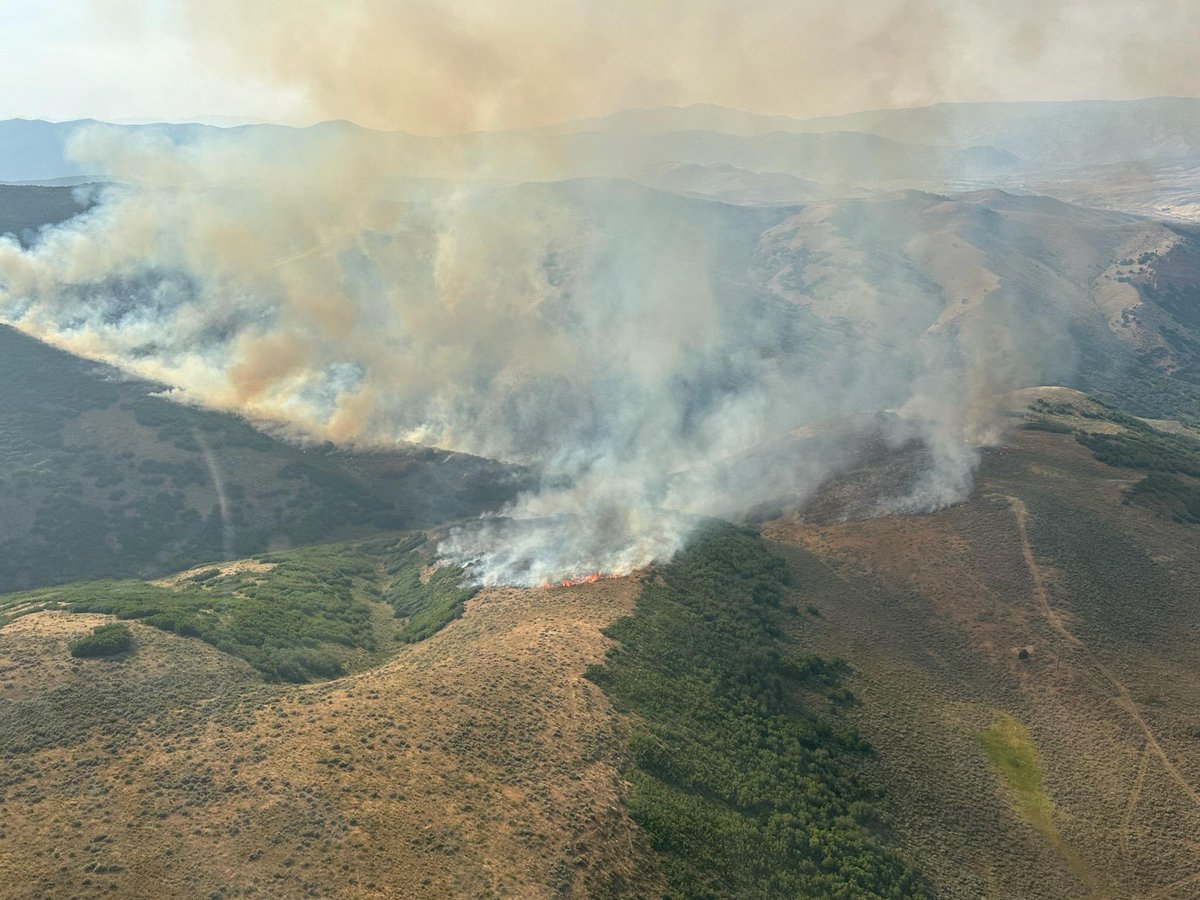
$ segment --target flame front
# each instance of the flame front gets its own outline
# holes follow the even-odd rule
[[[597,582],[604,578],[617,577],[617,576],[597,571],[590,574],[574,578],[569,578],[563,579],[556,583],[548,581],[541,586],[546,589],[557,586],[564,587],[568,587]]]

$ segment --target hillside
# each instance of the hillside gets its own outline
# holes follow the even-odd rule
[[[1129,431],[1120,416],[1062,390],[1024,397],[1039,402],[1029,416],[1036,429],[1021,431],[987,455],[969,502],[932,515],[818,523],[800,513],[764,525],[763,532],[789,561],[821,614],[801,639],[809,652],[843,655],[859,673],[851,683],[862,702],[846,714],[879,750],[877,775],[902,809],[901,841],[949,897],[1191,896],[1198,859],[1190,836],[1200,816],[1194,744],[1200,706],[1194,649],[1194,598],[1198,580],[1194,528],[1137,501],[1145,469],[1106,466],[1070,433],[1075,428],[1116,435]]]
[[[793,204],[823,196],[829,191],[816,183],[781,173],[761,173],[726,164],[706,165],[679,163],[665,163],[649,166],[632,174],[633,180],[662,191],[732,203]]]
[[[646,844],[620,806],[617,767],[623,733],[601,691],[582,678],[586,664],[600,660],[606,642],[598,628],[631,609],[635,589],[622,581],[551,593],[495,591],[471,601],[464,619],[370,672],[316,686],[281,690],[264,686],[250,667],[197,641],[134,624],[138,649],[125,662],[69,663],[65,644],[101,619],[46,612],[20,618],[0,632],[8,708],[28,711],[22,719],[7,718],[2,872],[29,897],[71,887],[85,897],[106,892],[187,896],[227,893],[443,896],[488,893],[520,897],[600,896],[594,885],[624,885],[634,896],[655,883]],[[57,714],[36,743],[15,722],[31,722],[50,699]],[[55,854],[34,852],[48,840]]]
[[[606,116],[570,121],[521,132],[496,133],[496,147],[522,134],[525,140],[554,142],[570,137],[606,135],[618,138],[626,148],[669,135],[724,136],[747,139],[789,135],[871,135],[902,146],[943,146],[962,150],[992,148],[1015,162],[1045,170],[1102,164],[1193,159],[1200,151],[1200,100],[1180,96],[1117,101],[977,103],[946,103],[923,107],[875,110],[830,117],[806,119],[758,114],[709,104],[620,111]],[[0,181],[35,180],[87,173],[65,159],[64,148],[71,133],[93,121],[56,122],[14,119],[0,123],[6,159],[0,169]],[[109,125],[139,135],[165,136],[183,143],[240,134],[267,134],[286,140],[303,140],[334,131],[377,135],[380,142],[412,136],[363,130],[347,123],[331,122],[304,129],[254,124],[225,128],[196,124]],[[478,133],[449,139],[449,144],[492,140]]]
[[[109,129],[129,142],[166,141],[181,147],[240,148],[254,155],[319,159],[343,153],[385,160],[394,178],[459,178],[482,173],[488,178],[522,181],[604,176],[634,179],[665,189],[738,203],[787,202],[815,197],[855,196],[870,191],[904,188],[941,191],[1000,188],[1014,193],[1052,196],[1076,204],[1190,222],[1200,221],[1200,191],[1194,175],[1200,147],[1196,99],[1167,97],[1119,101],[1000,103],[946,103],[925,107],[881,110],[804,120],[708,105],[631,110],[524,131],[484,132],[437,138],[368,130],[340,120],[298,129],[261,123],[224,128],[198,124],[111,125],[84,120],[58,123],[15,119],[0,122],[0,183],[107,177],[104,162],[84,146],[74,157],[68,149],[73,135],[93,127]]]
[[[762,524],[762,541],[742,530],[717,529],[676,560],[635,576],[570,587],[484,590],[415,644],[393,643],[357,673],[302,687],[265,684],[261,673],[199,639],[130,618],[136,649],[114,661],[69,659],[67,644],[107,618],[62,603],[96,591],[80,585],[1,601],[16,618],[0,630],[5,725],[4,872],[32,896],[72,884],[85,895],[147,891],[349,895],[673,896],[754,894],[752,871],[771,872],[777,893],[792,879],[861,879],[859,896],[891,896],[986,897],[1187,896],[1199,860],[1191,834],[1200,823],[1199,775],[1191,751],[1200,712],[1191,600],[1200,584],[1193,526],[1137,501],[1137,484],[1199,441],[1168,423],[1141,423],[1065,389],[1041,389],[1012,399],[1017,430],[987,455],[969,501],[933,514],[841,521],[830,512],[862,478],[829,485],[835,495]],[[222,597],[221,582],[271,584],[297,552],[161,581],[158,590]],[[1175,449],[1134,470],[1099,461],[1091,434]],[[345,602],[375,604],[391,629],[408,627],[368,564]],[[806,841],[787,843],[795,820],[826,830],[825,875]],[[405,553],[411,544],[373,542],[337,554]],[[760,853],[781,854],[757,870],[745,866]],[[843,802],[852,815],[822,819]]]
[[[1200,244],[1193,229],[1074,206],[1044,197],[1022,197],[994,190],[951,195],[905,192],[863,199],[812,203],[762,233],[755,251],[755,280],[774,294],[869,346],[880,341],[903,348],[917,345],[924,336],[940,334],[982,335],[1004,359],[991,368],[990,377],[1032,384],[1051,380],[1099,393],[1141,414],[1196,417],[1200,388],[1190,372],[1196,349],[1194,275]]]
[[[879,110],[805,121],[796,130],[814,131],[841,130],[864,131],[902,141],[938,139],[957,146],[990,145],[1047,168],[1152,160],[1194,159],[1200,148],[1200,98],[1161,97],[1120,101],[1019,102],[1005,103],[947,103],[912,109]]]
[[[88,198],[75,187],[0,185],[0,236],[11,235],[26,245],[30,244],[40,228],[65,221],[83,212],[88,206]]]
[[[0,591],[90,578],[156,575],[200,563],[343,536],[427,526],[473,515],[510,497],[519,485],[507,468],[481,459],[406,446],[389,452],[357,452],[326,446],[305,447],[263,433],[237,417],[183,406],[157,395],[162,387],[122,378],[119,373],[55,350],[7,327],[0,327]]]
[[[607,116],[571,121],[539,129],[554,134],[603,133],[633,137],[692,131],[711,131],[750,137],[774,133],[807,134],[850,132],[871,134],[902,142],[964,147],[991,147],[1012,155],[1023,163],[1048,169],[1121,162],[1194,158],[1200,149],[1200,100],[1184,96],[1112,101],[943,103],[924,107],[873,110],[811,119],[756,114],[710,104],[620,111]]]
[[[945,103],[927,107],[879,110],[806,120],[762,115],[711,105],[622,111],[608,116],[564,123],[541,130],[552,135],[602,135],[611,141],[624,140],[633,145],[662,141],[670,134],[716,132],[758,142],[770,135],[871,135],[907,146],[953,148],[955,163],[944,154],[939,165],[910,168],[908,186],[934,190],[1001,188],[1015,193],[1049,195],[1077,204],[1191,222],[1200,221],[1200,191],[1194,173],[1200,153],[1200,102],[1194,98],[1165,97],[1123,101],[992,103]],[[852,193],[848,184],[837,184],[836,173],[849,177],[847,168],[806,164],[802,176],[824,183],[826,192]],[[777,178],[795,162],[758,158],[759,179]],[[722,198],[735,202],[756,202],[757,185],[749,184],[740,195],[726,191]],[[859,188],[882,184],[874,174],[855,174]]]
[[[71,643],[105,621],[93,614],[104,586],[85,584],[0,599],[12,622],[0,629],[6,788],[1,794],[4,875],[34,895],[72,884],[91,894],[246,892],[434,896],[489,892],[516,897],[694,895],[699,891],[855,890],[860,897],[914,896],[920,877],[882,841],[871,786],[857,775],[870,750],[829,716],[828,706],[842,702],[842,663],[786,658],[786,568],[750,533],[717,525],[693,549],[644,578],[610,579],[577,587],[485,590],[409,644],[393,644],[378,668],[304,689],[267,687],[237,660],[208,646],[212,639],[140,614],[139,602],[167,609],[167,594],[218,617],[233,585],[232,627],[238,628],[237,608],[271,590],[277,617],[287,618],[297,575],[330,558],[352,581],[351,593],[323,592],[328,610],[383,604],[409,577],[391,564],[375,576],[363,557],[402,560],[412,543],[359,545],[271,556],[148,586],[125,585],[115,592],[134,647],[110,659],[70,659]],[[375,616],[374,632],[407,628],[439,603],[435,581],[423,573],[391,615]],[[52,860],[23,851],[53,832],[72,836]]]
[[[570,320],[565,310],[632,344],[650,340],[634,283],[650,285],[662,303],[677,284],[654,281],[660,272],[687,272],[697,243],[707,248],[697,286],[714,289],[712,306],[726,359],[761,360],[805,389],[796,403],[787,400],[779,430],[811,420],[903,407],[921,381],[954,376],[965,388],[929,385],[917,392],[967,405],[975,395],[1051,382],[1087,390],[1138,415],[1200,418],[1200,343],[1194,286],[1200,243],[1193,228],[994,190],[949,194],[909,191],[791,205],[741,206],[649,189],[620,179],[578,179],[486,190],[489,212],[555,221],[553,253],[533,256],[555,294],[552,325]],[[101,381],[62,389],[72,416],[103,405],[75,423],[80,435],[93,418],[108,457],[133,451],[143,494],[165,509],[153,467],[193,464],[167,491],[181,490],[196,515],[147,530],[155,544],[139,551],[138,564],[168,565],[169,535],[190,532],[210,550],[173,561],[177,566],[264,549],[273,540],[296,544],[347,533],[337,530],[352,520],[359,528],[393,528],[435,524],[495,506],[515,490],[492,464],[470,459],[410,448],[385,455],[272,444],[270,471],[262,473],[263,453],[238,450],[235,468],[260,487],[233,478],[229,521],[213,524],[214,491],[200,500],[201,483],[210,478],[203,446],[190,431],[202,418],[215,433],[238,422],[142,395],[150,390]],[[560,440],[593,440],[598,408],[545,384],[506,377],[481,379],[481,398],[454,429],[471,437],[484,428],[495,456],[534,460],[546,445],[542,422],[554,421]],[[75,489],[82,479],[62,467],[49,470],[65,492],[61,513],[89,522],[121,502],[116,484]],[[396,241],[393,287],[423,297],[433,276],[424,242]],[[304,526],[304,509],[285,503],[288,485],[300,490],[305,468],[319,465],[331,508]],[[762,367],[738,374],[712,365],[689,374],[697,398],[707,405]],[[7,415],[46,415],[38,399],[41,383],[20,374],[20,356],[7,354],[14,400]],[[10,506],[9,537],[26,541],[40,502]],[[584,342],[562,374],[571,377],[601,363],[606,346]],[[103,332],[106,315],[122,315],[120,293],[86,310],[92,329]],[[139,573],[69,562],[62,578]],[[534,418],[500,413],[528,405],[533,389],[547,410]],[[269,445],[250,428],[216,444]],[[104,526],[117,535],[136,527],[124,513]],[[222,331],[201,328],[195,337],[220,349]],[[381,347],[406,338],[400,325],[391,325]],[[97,459],[89,464],[113,476],[122,466]],[[149,345],[137,353],[183,351],[165,338],[163,350]],[[49,448],[43,424],[24,431]],[[81,400],[95,389],[122,402]],[[63,340],[73,340],[78,322],[63,322]],[[393,366],[385,352],[371,364],[381,372]],[[517,329],[512,339],[536,342],[527,329]],[[311,486],[302,492],[318,509],[319,496]],[[606,390],[599,399],[616,403],[622,393]],[[462,498],[461,505],[438,506],[445,496]],[[637,219],[637,231],[611,227]],[[12,575],[4,586],[33,585]],[[473,359],[467,346],[454,359]],[[356,347],[341,350],[352,362]]]
[[[453,295],[486,324],[441,319],[437,208],[446,185],[407,171],[364,233],[348,227],[336,254],[363,241],[390,261],[362,296],[429,300],[434,354],[391,369],[411,338],[387,316],[367,317],[392,432],[409,434],[407,378],[471,381],[472,392],[437,395],[501,459],[585,459],[565,475],[407,444],[378,449],[317,443],[276,424],[174,402],[169,390],[0,326],[0,872],[6,896],[691,897],[1017,898],[1190,897],[1200,889],[1200,669],[1195,601],[1200,585],[1200,230],[1100,206],[1136,208],[1154,191],[1187,205],[1186,178],[1150,185],[1163,158],[1189,172],[1190,137],[1168,129],[1166,101],[1130,106],[1113,128],[1149,127],[1145,182],[1124,182],[1125,162],[1077,152],[1036,108],[971,107],[865,115],[857,132],[704,108],[641,112],[527,135],[466,135],[438,144],[401,134],[367,136],[347,123],[262,131],[272,140],[379,141],[437,174],[449,155],[494,152],[523,177],[558,155],[588,177],[483,186],[469,200],[493,222],[535,222],[511,244],[463,235],[469,279]],[[463,580],[481,554],[440,558],[461,521],[497,509],[535,484],[547,488],[512,514],[530,530],[487,522],[484,558],[522,574],[572,561],[543,587],[481,587]],[[83,210],[71,188],[0,186],[0,231],[35,244],[38,228]],[[688,541],[629,574],[610,578],[595,557],[631,535],[624,517]],[[102,334],[131,302],[118,290],[84,288],[58,339]],[[910,497],[940,470],[941,452],[970,491],[947,506]],[[532,287],[548,292],[528,320],[486,301]],[[476,371],[456,368],[511,344],[535,360]],[[962,145],[918,142],[907,121],[958,133]],[[491,282],[509,255],[529,263],[528,280]],[[175,350],[167,328],[123,359]],[[685,356],[706,344],[702,364],[673,369],[666,348]],[[1056,107],[1084,135],[1095,110]],[[1078,165],[1107,168],[1105,177],[1071,187]],[[1125,161],[1125,133],[1094,133]],[[231,336],[211,327],[195,333],[216,351]],[[1005,178],[1061,198],[996,189]],[[147,128],[184,142],[210,131]],[[420,362],[450,357],[450,379]],[[349,341],[327,358],[357,363]]]

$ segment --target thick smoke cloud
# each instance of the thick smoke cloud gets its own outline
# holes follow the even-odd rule
[[[0,239],[0,316],[49,341],[175,386],[183,400],[239,411],[317,438],[372,446],[412,441],[533,465],[544,485],[496,518],[452,534],[442,549],[482,581],[525,584],[635,568],[675,551],[698,516],[737,516],[780,495],[802,499],[855,458],[857,431],[799,445],[788,432],[816,420],[898,410],[869,426],[896,444],[916,439],[928,448],[929,464],[899,508],[928,509],[959,499],[968,488],[977,450],[993,423],[986,397],[1041,377],[1042,347],[1026,353],[1022,338],[1047,323],[1001,321],[985,311],[963,326],[935,328],[943,302],[878,264],[869,286],[881,311],[875,334],[838,327],[788,299],[788,252],[806,252],[789,212],[732,207],[664,195],[613,180],[551,182],[570,166],[548,144],[516,136],[484,144],[379,140],[334,127],[299,140],[282,132],[229,133],[188,145],[96,127],[78,134],[72,152],[111,181],[87,215],[43,234],[31,248]],[[648,67],[627,63],[616,25],[626,12],[643,28],[702,42],[729,33],[757,42],[772,16],[752,24],[732,5],[714,7],[715,25],[689,15],[674,23],[621,2],[566,25],[557,7],[447,15],[440,6],[377,4],[237,4],[197,5],[194,14],[244,65],[263,66],[376,124],[395,110],[441,129],[524,120],[536,112],[581,107],[593,84],[570,81],[566,57],[609,55],[616,76],[602,102],[660,98]],[[670,56],[662,69],[667,86],[691,77],[691,68]],[[499,180],[515,171],[539,184]],[[750,87],[764,75],[749,67]]]
[[[1200,73],[1192,63],[1200,11],[1192,0],[1143,0],[1133,6],[1122,0],[884,0],[743,3],[736,0],[611,0],[601,3],[567,3],[554,0],[347,0],[335,4],[316,0],[184,0],[186,33],[209,65],[300,92],[316,118],[348,119],[369,127],[438,134],[497,128],[523,128],[625,108],[710,102],[767,113],[812,116],[949,101],[1081,99],[1200,94]]]
[[[526,184],[396,178],[394,161],[372,141],[349,139],[279,146],[273,137],[235,137],[183,147],[99,128],[79,134],[74,152],[106,168],[114,183],[85,216],[47,232],[31,248],[0,242],[1,312],[20,327],[83,355],[102,358],[176,387],[182,399],[235,410],[323,439],[376,446],[414,441],[532,465],[543,474],[543,487],[491,522],[453,535],[443,549],[484,581],[530,584],[597,571],[624,572],[674,551],[697,516],[736,516],[775,497],[803,498],[854,458],[857,433],[805,446],[787,438],[789,430],[816,420],[895,408],[905,415],[883,429],[893,441],[920,440],[931,450],[930,464],[902,508],[933,508],[963,496],[989,414],[979,398],[1029,380],[1031,360],[996,337],[1013,334],[1012,324],[976,318],[971,329],[930,330],[942,303],[883,269],[861,290],[878,292],[885,340],[830,326],[773,288],[790,267],[789,242],[815,239],[792,211],[734,207],[660,194],[626,182],[597,180]],[[1015,371],[997,380],[1001,352]]]

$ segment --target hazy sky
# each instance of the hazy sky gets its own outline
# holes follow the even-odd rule
[[[242,73],[217,71],[197,57],[195,42],[182,17],[182,4],[169,0],[106,0],[0,0],[0,118],[19,117],[62,120],[75,118],[180,120],[212,115],[290,120],[306,118],[303,105],[297,102],[298,92],[263,83],[248,84]]]
[[[0,117],[163,119],[232,116],[301,123],[331,118],[428,133],[538,124],[634,106],[715,102],[765,112],[807,116],[953,100],[1077,99],[1200,94],[1200,67],[1193,62],[1200,31],[1200,2],[1193,0],[795,0],[602,0],[22,0],[0,0]]]

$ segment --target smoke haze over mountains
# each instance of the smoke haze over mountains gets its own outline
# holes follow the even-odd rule
[[[463,559],[488,556],[479,578],[530,583],[585,571],[624,571],[674,550],[684,533],[678,515],[733,515],[782,493],[804,496],[849,455],[850,447],[833,446],[808,459],[788,450],[747,463],[739,456],[812,419],[890,408],[904,409],[917,419],[903,426],[933,447],[935,463],[914,506],[948,503],[965,491],[977,439],[990,425],[981,397],[1040,378],[1046,318],[994,321],[1003,305],[962,325],[925,331],[939,317],[942,300],[913,290],[881,260],[870,287],[884,312],[873,333],[846,330],[789,301],[785,285],[792,263],[778,257],[791,211],[724,206],[604,180],[506,186],[466,179],[397,188],[369,146],[279,159],[278,148],[249,142],[181,148],[98,130],[78,138],[77,152],[102,161],[113,181],[90,212],[42,235],[28,250],[11,241],[0,245],[5,315],[24,329],[84,355],[100,357],[179,388],[183,398],[283,423],[313,437],[371,445],[413,441],[536,466],[547,487],[506,513],[548,523],[522,547],[488,532],[480,548],[461,535],[452,549]]]
[[[922,246],[903,243],[883,253],[896,205],[750,208],[685,198],[610,179],[569,180],[582,156],[578,143],[518,132],[492,139],[396,144],[338,128],[304,142],[273,130],[227,132],[180,143],[163,134],[92,127],[75,134],[69,152],[108,182],[87,214],[43,233],[29,246],[0,238],[0,309],[5,319],[46,340],[170,384],[186,400],[239,411],[315,438],[370,445],[412,441],[530,465],[542,473],[543,488],[503,511],[506,518],[453,534],[444,549],[482,581],[528,584],[595,571],[625,572],[675,551],[694,516],[736,516],[779,495],[803,497],[852,459],[855,436],[800,450],[785,435],[814,420],[896,410],[871,426],[896,443],[917,440],[928,449],[929,467],[899,508],[930,509],[964,496],[978,448],[997,429],[990,398],[998,392],[1064,375],[1075,364],[1067,311],[1033,285],[957,284],[954,273],[921,272]],[[527,124],[612,108],[684,99],[684,86],[725,102],[752,95],[761,109],[826,104],[795,100],[795,91],[820,93],[840,66],[881,74],[845,81],[867,94],[836,97],[838,107],[938,98],[946,80],[967,77],[986,95],[986,59],[936,54],[933,47],[997,22],[931,2],[876,4],[839,16],[826,3],[752,16],[733,4],[610,5],[577,19],[556,7],[277,3],[188,5],[186,14],[208,59],[301,91],[323,114],[435,133]],[[859,135],[871,153],[857,170],[908,176],[962,174],[958,148],[929,152]],[[1042,61],[1060,29],[1075,27],[1082,5],[1057,2],[1000,35],[1003,53]],[[1139,74],[1134,60],[1181,16],[1178,5],[1160,4],[1162,15],[1141,31],[1096,36],[1121,52],[1105,61]],[[834,317],[802,299],[856,297],[857,311]],[[739,47],[737,70],[706,64],[726,41]],[[793,52],[795,32],[824,36]],[[834,49],[849,42],[862,53],[843,61]],[[845,138],[827,159],[845,165]],[[984,214],[972,228],[1006,227]]]
[[[1082,99],[1200,93],[1200,80],[1190,64],[1197,14],[1193,5],[1175,0],[1150,0],[1136,8],[1109,0],[965,4],[948,0],[877,0],[847,6],[827,0],[749,6],[725,0],[645,4],[624,0],[602,4],[417,2],[367,0],[338,4],[273,0],[252,5],[221,0],[184,3],[183,20],[202,60],[300,94],[319,118],[347,119],[371,127],[437,134],[499,128],[523,128],[626,108],[709,102],[764,112],[810,116],[956,100]]]
[[[288,2],[69,0],[56,4],[10,0],[0,14],[0,117],[169,121],[242,119],[306,124],[329,118],[422,134],[536,126],[633,107],[716,103],[767,113],[806,117],[955,101],[1063,100],[1200,94],[1200,79],[1191,63],[1198,10],[1187,0],[1151,0],[1132,6],[1111,0],[993,3],[944,0],[871,0],[848,6],[823,0],[749,6],[718,0],[698,2],[575,4],[536,2]]]

